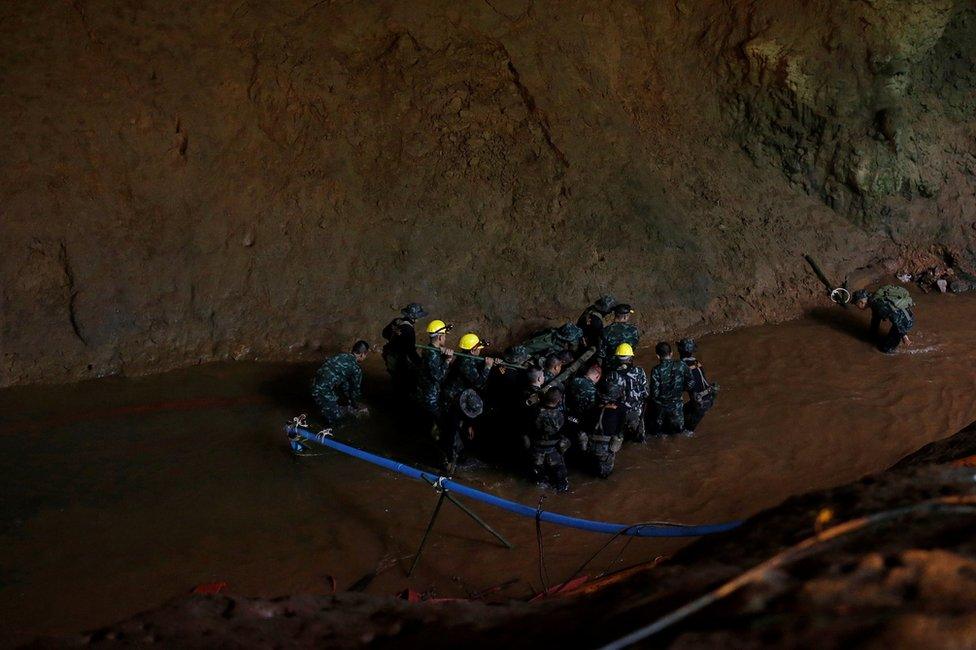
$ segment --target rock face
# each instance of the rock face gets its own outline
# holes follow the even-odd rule
[[[159,369],[208,359],[308,357],[377,331],[403,302],[421,300],[440,317],[503,336],[512,328],[573,315],[594,295],[608,289],[636,303],[642,326],[652,334],[688,333],[793,316],[820,292],[799,256],[809,252],[836,276],[925,248],[972,265],[976,222],[976,12],[970,2],[883,0],[647,3],[509,0],[337,3],[308,0],[210,2],[192,6],[131,0],[11,3],[0,21],[0,110],[6,146],[0,161],[0,385]]]

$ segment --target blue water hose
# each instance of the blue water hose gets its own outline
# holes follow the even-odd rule
[[[701,525],[682,525],[644,524],[630,525],[588,520],[540,510],[469,487],[446,477],[426,472],[336,441],[328,434],[319,434],[301,426],[289,425],[285,428],[289,436],[296,436],[414,479],[437,485],[453,493],[503,509],[521,516],[553,524],[592,532],[640,537],[692,537],[726,532],[739,526],[742,522],[738,521]]]

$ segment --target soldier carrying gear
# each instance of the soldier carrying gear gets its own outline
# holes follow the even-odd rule
[[[539,406],[534,409],[532,432],[528,438],[532,475],[537,482],[545,481],[558,492],[563,492],[569,489],[568,476],[564,456],[571,442],[561,434],[566,419],[561,409],[562,393],[558,388],[550,388],[545,393]]]
[[[615,298],[609,294],[605,294],[588,307],[584,311],[577,321],[577,325],[583,332],[586,347],[593,347],[599,351],[603,346],[604,318],[609,315],[617,304]]]
[[[678,348],[681,359],[691,372],[691,383],[689,387],[690,400],[684,404],[684,430],[693,433],[704,416],[714,405],[719,386],[708,381],[701,363],[695,356],[697,347],[694,339],[686,338],[678,342]]]
[[[312,394],[325,420],[326,427],[334,425],[346,414],[366,414],[366,408],[357,404],[361,397],[362,371],[360,364],[368,354],[369,344],[361,339],[355,343],[350,353],[341,353],[328,358],[317,371],[312,384]]]
[[[691,371],[685,364],[672,358],[671,346],[666,342],[659,342],[655,349],[660,362],[651,372],[651,396],[654,406],[654,422],[653,433],[658,434],[665,434],[685,432],[682,395],[688,391],[692,383]]]
[[[638,345],[640,337],[638,329],[628,321],[635,310],[628,304],[618,304],[613,309],[614,321],[605,328],[603,335],[603,345],[601,353],[601,362],[607,362],[612,358],[618,346],[623,343],[627,343],[635,349]]]
[[[419,303],[410,303],[401,310],[401,315],[390,322],[382,331],[382,336],[388,342],[383,346],[382,354],[386,367],[393,381],[395,391],[398,396],[408,396],[411,390],[415,371],[420,362],[420,358],[417,352],[415,326],[417,319],[425,317],[427,313]]]
[[[569,383],[565,401],[566,423],[564,432],[573,444],[582,449],[586,447],[586,435],[583,430],[588,416],[596,405],[597,395],[597,384],[600,380],[601,370],[599,364],[593,364],[587,368],[583,376],[573,378]]]
[[[428,421],[424,424],[429,428],[436,424],[440,416],[440,394],[442,385],[454,356],[453,350],[445,348],[446,334],[450,327],[442,320],[432,320],[427,327],[427,331],[432,349],[422,349],[420,357],[420,362],[417,370],[416,397],[418,405]]]
[[[871,337],[877,340],[879,350],[885,353],[893,353],[901,343],[911,345],[908,333],[914,328],[915,318],[913,311],[914,302],[907,289],[893,285],[885,285],[872,294],[863,288],[853,293],[851,302],[860,309],[871,308],[872,315],[870,329]],[[887,335],[880,336],[880,325],[883,320],[888,320],[891,324]]]
[[[619,385],[600,382],[597,390],[596,403],[587,416],[585,427],[587,433],[584,443],[584,448],[593,472],[601,478],[607,478],[613,470],[616,454],[622,446],[623,438],[622,430],[624,421],[623,412],[619,405],[624,396]]]
[[[467,356],[460,357],[452,365],[444,381],[442,391],[442,404],[455,401],[465,389],[473,389],[479,393],[485,388],[490,372],[495,360],[489,357],[482,360],[477,358],[482,352],[486,344],[474,333],[463,334],[459,342],[459,348],[466,352]]]
[[[466,389],[446,407],[442,421],[439,441],[445,456],[444,465],[446,469],[466,462],[470,448],[475,437],[474,422],[483,412],[483,401],[474,389]]]
[[[540,358],[566,350],[576,353],[579,349],[583,340],[583,333],[581,329],[572,323],[566,323],[558,328],[550,328],[536,333],[528,340],[522,344],[531,357]]]
[[[562,369],[562,360],[558,354],[549,354],[543,361],[544,383],[548,383],[557,376],[559,375]]]
[[[622,412],[624,434],[629,438],[637,442],[644,442],[646,438],[644,420],[645,404],[649,394],[648,381],[645,371],[641,368],[632,363],[634,351],[630,343],[621,343],[615,350],[616,367],[609,372],[603,381],[609,384],[614,384],[620,387],[622,397],[619,403],[619,407]]]

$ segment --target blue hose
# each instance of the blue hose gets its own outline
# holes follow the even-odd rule
[[[290,436],[298,436],[304,439],[327,447],[411,478],[439,485],[455,494],[460,495],[533,519],[537,517],[544,522],[598,533],[626,535],[640,537],[691,537],[726,532],[739,526],[742,521],[736,521],[704,525],[667,525],[647,524],[627,525],[582,519],[537,509],[483,492],[456,482],[448,478],[426,472],[386,458],[372,454],[339,442],[326,435],[321,435],[299,426],[289,425],[286,430]]]

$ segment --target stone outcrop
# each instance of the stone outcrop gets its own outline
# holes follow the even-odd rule
[[[152,370],[224,358],[312,358],[379,328],[403,302],[421,300],[438,315],[496,336],[574,315],[592,296],[609,289],[638,305],[640,322],[650,334],[692,333],[791,317],[823,295],[800,257],[809,252],[837,278],[857,269],[895,268],[906,251],[937,249],[970,266],[974,258],[974,41],[974,10],[970,2],[888,0],[827,2],[607,2],[507,0],[342,3],[305,0],[210,2],[192,6],[124,0],[12,2],[0,16],[0,119],[5,133],[0,182],[0,385]]]

